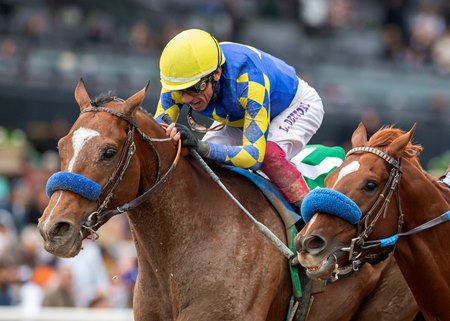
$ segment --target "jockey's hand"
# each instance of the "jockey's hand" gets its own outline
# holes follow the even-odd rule
[[[195,150],[203,157],[207,157],[209,154],[210,148],[208,143],[203,141],[199,140],[191,130],[186,126],[182,124],[176,123],[171,123],[166,129],[166,134],[171,137],[171,138],[174,143],[178,143],[181,137],[183,147],[191,148]]]
[[[166,133],[171,139],[175,145],[177,145],[179,140],[180,140],[180,133],[179,133],[177,128],[175,127],[175,123],[172,123],[166,127]]]

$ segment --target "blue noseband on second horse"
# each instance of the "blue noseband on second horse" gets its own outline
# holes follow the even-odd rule
[[[94,181],[81,175],[75,173],[67,172],[60,171],[51,175],[47,182],[46,187],[46,191],[49,198],[56,191],[61,190],[65,190],[70,191],[79,195],[85,198],[93,201],[98,200],[101,194],[102,190],[101,185]]]
[[[317,188],[306,195],[302,203],[301,210],[301,214],[306,224],[309,221],[315,213],[320,212],[333,215],[343,219],[352,224],[357,224],[361,218],[362,214],[360,209],[355,202],[340,192],[326,188]]]

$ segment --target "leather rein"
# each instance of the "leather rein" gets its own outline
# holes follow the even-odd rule
[[[171,141],[171,137],[163,138],[152,138],[142,132],[135,120],[124,114],[113,109],[105,107],[89,107],[82,110],[81,113],[94,112],[106,112],[122,119],[128,123],[128,127],[127,138],[123,146],[117,167],[112,174],[107,182],[102,188],[102,193],[99,198],[99,207],[87,217],[86,221],[82,224],[80,233],[84,238],[84,232],[88,232],[90,238],[94,240],[99,238],[96,230],[114,216],[131,210],[139,206],[150,197],[153,192],[164,182],[177,165],[181,152],[181,143],[178,143],[176,155],[170,167],[165,173],[161,175],[161,158],[152,142],[162,142]],[[122,180],[127,170],[131,160],[136,150],[136,146],[134,141],[134,137],[136,130],[144,141],[150,144],[157,158],[157,173],[155,181],[151,187],[139,196],[131,201],[113,209],[107,209],[109,203],[114,196],[114,192]],[[115,101],[123,102],[123,99],[115,98]]]

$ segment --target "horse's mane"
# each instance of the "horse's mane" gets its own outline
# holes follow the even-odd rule
[[[109,91],[105,93],[102,93],[96,97],[91,101],[91,105],[94,107],[99,107],[103,106],[109,102],[114,101],[123,101],[122,99],[117,97],[113,91]],[[153,118],[153,115],[141,106],[139,108],[140,111],[150,118]]]
[[[405,152],[403,156],[407,158],[411,161],[413,165],[417,167],[425,176],[437,189],[442,194],[450,205],[450,198],[448,190],[443,184],[438,182],[438,178],[427,172],[421,165],[419,161],[418,157],[423,149],[421,145],[417,144],[413,144],[409,142],[406,148]],[[391,126],[383,127],[372,136],[367,144],[368,146],[375,147],[386,147],[392,143],[395,139],[405,133],[405,132],[399,129],[395,128]]]

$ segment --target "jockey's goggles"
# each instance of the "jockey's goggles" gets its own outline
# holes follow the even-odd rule
[[[211,74],[201,79],[198,82],[192,86],[185,89],[180,90],[176,91],[180,93],[180,94],[184,94],[184,93],[192,95],[192,94],[197,95],[195,94],[200,94],[206,90],[208,83],[212,81],[213,79],[213,74]]]

